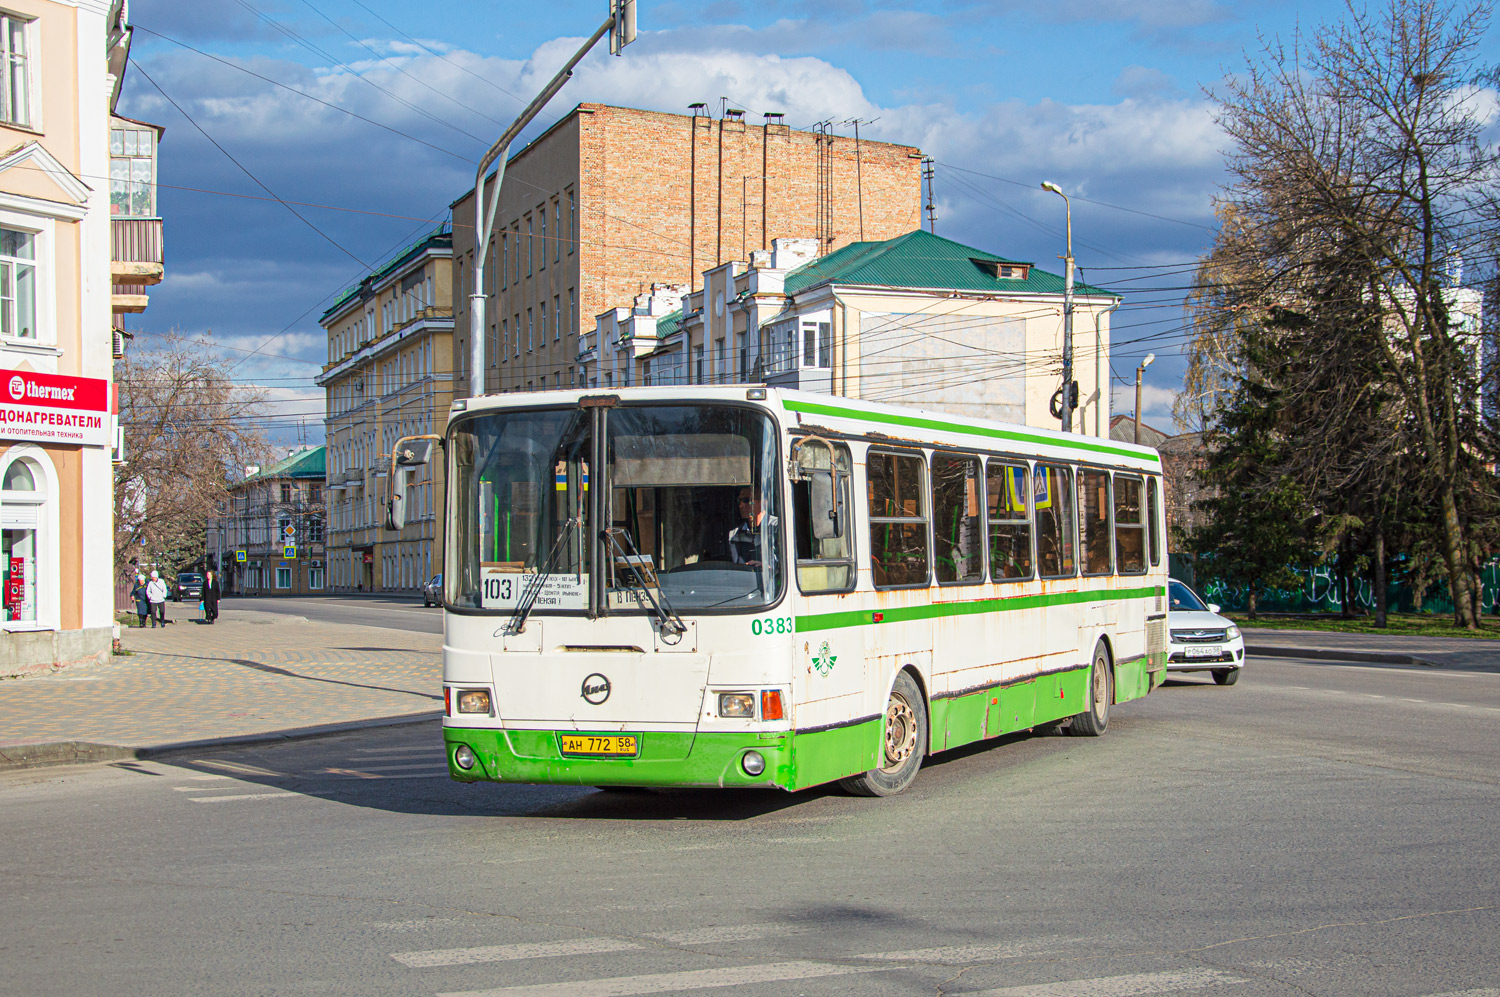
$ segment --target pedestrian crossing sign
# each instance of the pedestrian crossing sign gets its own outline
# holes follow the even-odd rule
[[[284,546],[284,559],[295,559],[297,555],[296,552],[296,546],[293,544],[288,544]]]
[[[235,557],[236,562],[241,563],[246,563],[246,550],[236,550]]]

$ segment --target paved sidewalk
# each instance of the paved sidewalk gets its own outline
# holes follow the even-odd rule
[[[1474,671],[1500,672],[1500,641],[1483,639],[1373,635],[1301,630],[1262,629],[1258,628],[1242,628],[1247,655],[1280,656],[1416,665]]]
[[[133,654],[112,657],[108,664],[79,666],[46,675],[0,681],[0,770],[34,764],[119,757],[197,742],[306,734],[318,729],[399,718],[420,719],[441,712],[441,635],[377,627],[311,622],[301,617],[247,610],[226,610],[213,627],[182,620],[164,629],[126,629],[121,646]]]

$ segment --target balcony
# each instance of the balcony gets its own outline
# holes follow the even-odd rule
[[[113,217],[111,221],[111,257],[112,313],[142,313],[149,303],[144,287],[160,283],[164,276],[163,255],[162,220],[158,218]]]

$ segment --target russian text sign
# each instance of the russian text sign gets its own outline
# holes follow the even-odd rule
[[[113,442],[109,381],[99,379],[0,369],[0,438],[90,446],[111,446]]]

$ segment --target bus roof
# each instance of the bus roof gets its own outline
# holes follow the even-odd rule
[[[849,435],[890,437],[893,443],[997,449],[1037,456],[1135,466],[1148,470],[1160,469],[1160,458],[1156,449],[1115,440],[952,414],[938,410],[886,404],[821,393],[740,384],[573,389],[491,395],[455,401],[453,415],[494,409],[570,406],[587,396],[616,395],[623,402],[749,402],[763,405],[802,427],[820,427]],[[747,397],[753,392],[764,397]]]

